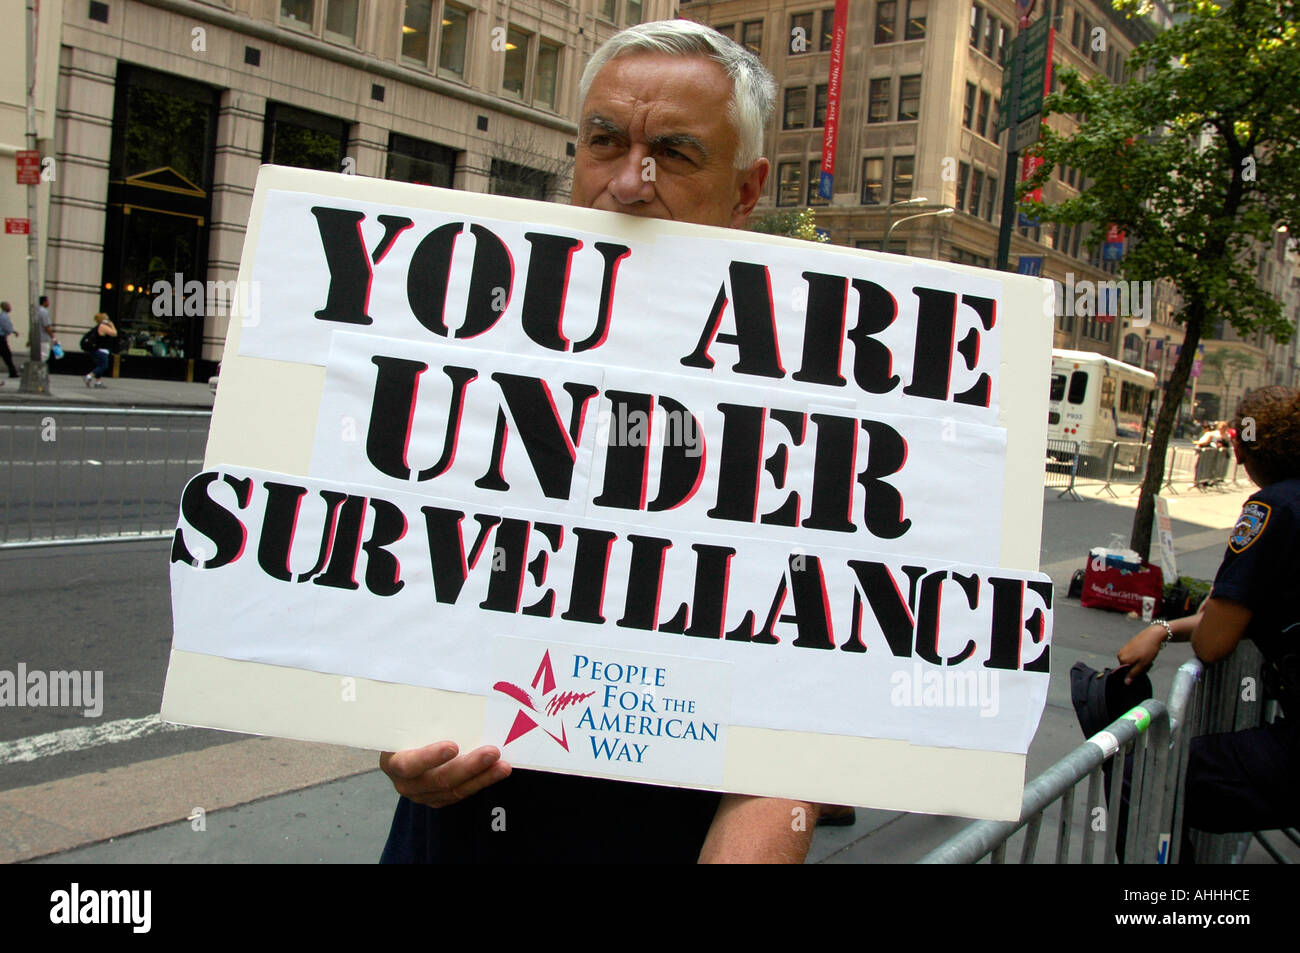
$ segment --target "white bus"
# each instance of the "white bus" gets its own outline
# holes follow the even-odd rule
[[[1053,349],[1048,432],[1048,440],[1143,442],[1152,398],[1157,388],[1156,377],[1152,373],[1093,352]]]

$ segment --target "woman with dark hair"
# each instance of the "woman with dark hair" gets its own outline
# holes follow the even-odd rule
[[[113,323],[107,314],[101,312],[94,315],[95,325],[96,344],[93,354],[95,364],[93,370],[86,375],[84,379],[88,387],[103,387],[102,377],[108,366],[110,355],[110,347],[118,333]]]
[[[1169,622],[1160,619],[1143,629],[1117,653],[1121,663],[1131,665],[1129,680],[1150,666],[1165,642],[1190,640],[1197,656],[1207,665],[1227,657],[1244,637],[1254,641],[1267,662],[1266,677],[1287,718],[1251,730],[1192,738],[1186,781],[1186,823],[1199,830],[1220,833],[1293,827],[1300,819],[1300,685],[1300,391],[1275,385],[1256,390],[1242,400],[1231,424],[1236,457],[1260,489],[1248,498],[1233,529],[1211,593],[1197,615]]]

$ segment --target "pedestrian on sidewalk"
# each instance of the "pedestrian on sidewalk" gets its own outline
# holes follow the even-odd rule
[[[11,307],[9,301],[0,301],[0,356],[8,370],[10,378],[15,378],[19,376],[14,364],[8,341],[9,336],[18,334],[12,323],[11,314]]]
[[[93,329],[92,352],[95,362],[94,369],[84,377],[87,387],[104,387],[102,376],[107,369],[111,352],[110,349],[115,343],[118,333],[113,323],[106,313],[101,312],[94,315],[95,325]]]
[[[40,335],[40,351],[42,363],[49,362],[53,346],[59,342],[52,329],[52,319],[49,307],[49,296],[41,295],[38,300],[38,306],[36,310],[37,322]]]

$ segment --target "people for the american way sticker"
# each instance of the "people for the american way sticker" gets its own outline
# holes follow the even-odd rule
[[[492,639],[492,663],[483,741],[500,747],[503,759],[512,765],[627,776],[701,787],[718,786],[722,780],[731,694],[731,663],[500,636]]]

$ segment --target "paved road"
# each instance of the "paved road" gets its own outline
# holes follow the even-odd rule
[[[5,607],[7,632],[0,668],[103,670],[103,713],[86,719],[78,709],[0,709],[0,859],[39,859],[45,863],[128,862],[373,862],[382,845],[395,798],[372,753],[197,729],[163,730],[156,720],[170,639],[166,543],[158,542],[0,552],[0,601]],[[1112,532],[1127,533],[1132,498],[1061,500],[1047,492],[1041,559],[1058,584],[1052,679],[1046,711],[1028,757],[1028,776],[1033,777],[1082,741],[1068,697],[1068,669],[1077,658],[1103,668],[1138,625],[1119,615],[1082,609],[1064,596],[1071,569],[1082,565],[1087,546],[1106,542]],[[967,824],[966,819],[861,810],[856,826],[818,831],[810,860],[830,863],[912,861]],[[1247,490],[1183,495],[1171,502],[1180,548],[1180,570],[1191,575],[1211,575],[1222,554],[1223,540]],[[1158,697],[1164,697],[1177,664],[1191,655],[1185,646],[1172,646],[1153,674]]]
[[[10,408],[0,415],[0,543],[94,535],[113,536],[167,528],[175,524],[177,500],[186,480],[201,467],[208,426],[206,415],[117,411],[37,410]]]

